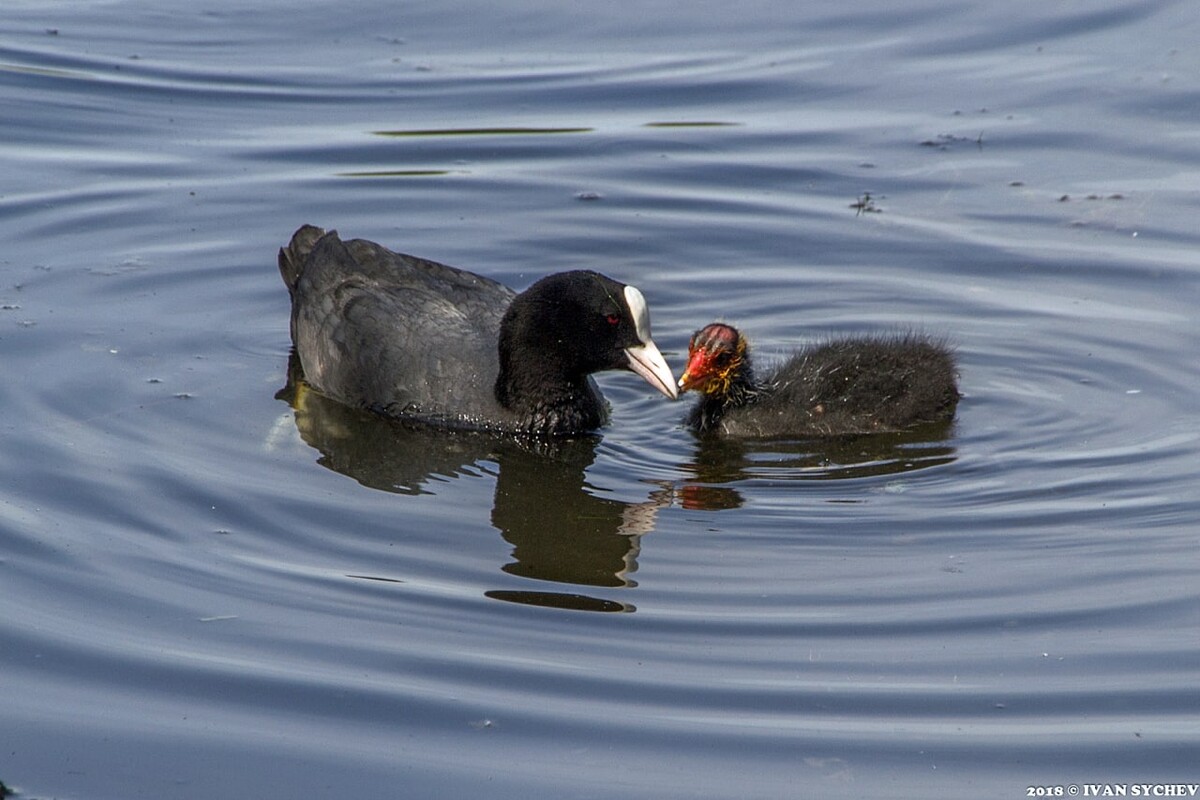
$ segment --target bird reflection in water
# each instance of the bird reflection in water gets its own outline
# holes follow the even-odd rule
[[[653,530],[658,510],[671,504],[672,492],[669,486],[652,490],[644,503],[631,503],[595,496],[585,474],[595,459],[599,436],[584,436],[554,440],[492,435],[484,432],[437,429],[383,418],[334,402],[305,386],[294,358],[290,364],[288,384],[276,394],[291,405],[295,423],[303,440],[321,454],[317,462],[370,488],[411,495],[429,493],[428,483],[439,478],[495,472],[495,486],[491,522],[512,547],[512,561],[500,567],[504,572],[524,578],[587,587],[621,588],[634,586],[641,536]],[[632,604],[573,592],[506,590],[485,591],[486,596],[508,602],[599,611],[634,611]]]
[[[898,432],[797,439],[737,439],[714,437],[698,437],[694,458],[682,466],[694,476],[678,490],[678,503],[686,508],[716,510],[741,506],[741,496],[729,485],[748,480],[767,480],[785,482],[823,481],[890,476],[949,464],[957,460],[956,449],[951,443],[954,422],[946,421],[922,425]]]
[[[512,561],[499,567],[503,572],[531,580],[609,589],[634,588],[641,537],[655,529],[659,510],[672,505],[688,510],[715,511],[739,508],[745,503],[737,484],[748,481],[807,482],[896,475],[952,463],[957,455],[950,443],[954,422],[929,423],[899,432],[786,440],[756,440],[701,436],[696,439],[693,459],[679,466],[690,477],[658,483],[639,504],[599,497],[585,474],[596,458],[598,435],[551,440],[432,428],[390,420],[341,405],[306,387],[293,360],[288,383],[276,396],[292,406],[295,424],[303,440],[321,454],[317,462],[370,488],[410,495],[428,493],[430,480],[493,473],[496,481],[490,522],[512,547]],[[631,612],[633,604],[588,593],[516,589],[486,590],[486,597],[507,602],[580,610]]]

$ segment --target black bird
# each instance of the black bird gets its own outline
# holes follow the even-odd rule
[[[747,341],[735,327],[715,322],[696,332],[690,341],[687,368],[678,382],[681,390],[697,390],[702,397],[684,421],[697,433],[715,432],[744,438],[831,436],[900,430],[921,423],[951,420],[960,396],[956,384],[956,367],[953,354],[942,342],[914,333],[885,336],[838,338],[802,349],[760,379],[752,368]]]
[[[547,275],[520,294],[486,277],[393,251],[366,240],[341,241],[336,232],[305,225],[279,253],[279,268],[292,298],[291,335],[306,383],[330,398],[388,416],[450,427],[545,435],[573,435],[591,430],[605,423],[609,409],[590,374],[609,369],[630,369],[673,400],[677,395],[674,378],[651,337],[648,307],[640,291],[591,270]]]

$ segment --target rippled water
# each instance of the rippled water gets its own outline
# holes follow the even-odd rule
[[[32,798],[363,797],[1026,797],[1030,787],[1200,781],[1200,553],[1197,536],[1200,255],[1200,21],[1189,2],[748,4],[443,4],[420,9],[367,0],[351,3],[16,2],[0,19],[0,268],[0,410],[0,781]],[[964,398],[953,426],[842,442],[700,443],[678,425],[684,410],[625,374],[601,377],[614,420],[596,437],[546,446],[412,429],[349,412],[288,384],[288,306],[274,252],[305,221],[480,272],[519,288],[551,270],[591,266],[639,286],[651,301],[655,338],[677,368],[690,331],[717,317],[742,325],[765,362],[829,333],[923,329],[956,343]]]

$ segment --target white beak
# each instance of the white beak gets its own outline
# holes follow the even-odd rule
[[[644,344],[631,347],[624,350],[629,362],[628,367],[639,375],[660,392],[673,400],[678,398],[678,391],[675,379],[671,371],[657,347],[652,340],[647,340]]]

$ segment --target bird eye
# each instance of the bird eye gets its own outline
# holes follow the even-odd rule
[[[619,316],[614,314],[610,314],[606,316],[607,323],[611,326],[615,326],[619,324],[620,320]]]

